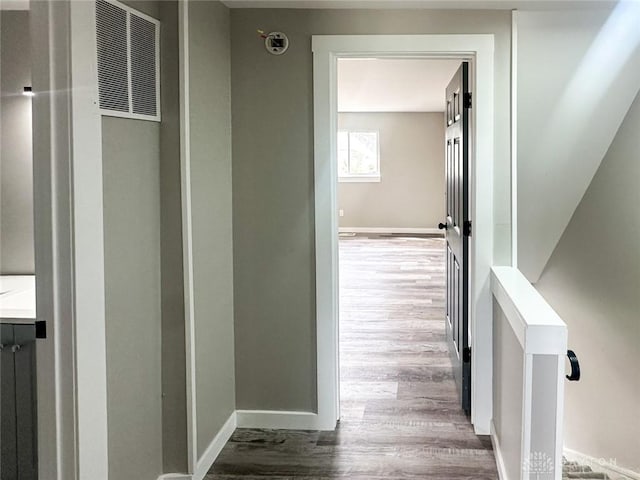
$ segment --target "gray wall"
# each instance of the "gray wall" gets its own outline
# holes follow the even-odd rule
[[[640,177],[640,152],[637,146],[637,137],[640,130],[640,96],[637,96],[613,142],[566,229],[536,287],[569,326],[569,347],[578,354],[583,375],[579,382],[566,384],[565,426],[565,443],[567,447],[597,458],[616,459],[618,465],[640,471],[640,444],[638,437],[640,422],[637,412],[640,393],[640,323],[637,318],[640,307],[640,256],[637,249],[640,244],[640,191],[637,184]]]
[[[187,468],[187,452],[184,302],[183,294],[179,100],[177,10],[176,2],[127,1],[129,5],[161,20],[161,67],[162,123],[103,117],[103,148],[107,346],[109,454],[110,479],[154,479],[164,472],[185,472]]]
[[[176,1],[161,1],[159,6],[161,27],[161,85],[162,121],[160,127],[160,207],[162,319],[162,393],[163,463],[165,472],[183,472],[187,470],[186,366],[183,269],[180,152],[180,98],[176,93],[179,89],[178,20],[178,6]]]
[[[219,2],[193,2],[190,6],[189,37],[190,57],[191,183],[193,240],[194,290],[197,426],[197,449],[199,456],[203,453],[235,408],[235,381],[234,366],[232,204],[230,46],[230,22],[228,9]]]
[[[107,321],[107,346],[110,477],[118,480],[127,478],[154,479],[162,473],[187,471],[186,359],[182,251],[182,242],[177,4],[173,2],[128,1],[129,5],[162,20],[161,67],[162,123],[103,117],[103,143],[105,222],[105,250]],[[220,2],[193,2],[190,6],[191,98],[191,178],[194,280],[196,418],[198,435],[196,449],[200,457],[235,408],[233,322],[233,274],[231,192],[231,142],[229,12]]]
[[[506,11],[410,11],[238,9],[231,12],[233,125],[233,201],[237,404],[239,409],[262,409],[314,411],[316,406],[315,293],[313,182],[313,106],[311,34],[480,33],[496,33],[495,72],[495,200],[496,264],[503,264],[509,260],[509,71],[511,13]],[[286,31],[292,43],[284,56],[276,57],[268,54],[256,33],[257,29]]]
[[[33,194],[32,155],[31,98],[22,95],[23,87],[31,85],[31,68],[29,26],[29,13],[25,11],[2,11],[0,15],[1,26],[0,51],[0,192],[0,274],[34,274]]]
[[[103,117],[104,232],[105,246],[105,279],[109,460],[110,479],[153,479],[162,473],[161,330],[159,144],[159,123]]]
[[[518,266],[531,282],[536,282],[594,175],[640,86],[640,48],[637,24],[630,19],[637,18],[639,9],[637,2],[621,2],[615,12],[599,9],[518,12]]]
[[[435,228],[445,217],[444,204],[444,113],[339,113],[338,118],[338,128],[348,130],[373,130],[379,132],[379,148],[381,179],[380,183],[338,183],[338,203],[345,215],[339,218],[339,227],[406,227]]]

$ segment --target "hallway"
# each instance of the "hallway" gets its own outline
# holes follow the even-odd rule
[[[341,421],[335,432],[305,432],[238,429],[215,462],[207,479],[287,478],[328,479],[334,478],[379,479],[424,478],[446,480],[463,479],[486,480],[498,478],[489,437],[477,438],[468,420],[459,407],[444,335],[444,240],[439,238],[370,237],[357,236],[340,238],[341,319],[340,323]]]

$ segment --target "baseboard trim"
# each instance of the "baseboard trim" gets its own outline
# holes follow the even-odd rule
[[[286,429],[309,430],[316,430],[318,423],[318,415],[312,412],[292,411],[249,410],[236,410],[238,428]]]
[[[203,480],[227,442],[237,428],[285,429],[302,430],[322,430],[319,425],[319,418],[317,414],[312,412],[290,411],[248,410],[236,410],[229,417],[196,464],[195,472],[191,475],[187,474],[171,473],[160,475],[157,480]]]
[[[193,480],[203,480],[205,476],[237,427],[237,415],[235,410],[229,417],[225,423],[216,435],[196,464],[195,471],[192,477]]]
[[[408,228],[402,227],[341,227],[337,230],[341,233],[361,233],[384,234],[435,234],[442,235],[442,231],[437,228],[409,227]]]
[[[491,421],[490,428],[490,436],[492,443],[496,462],[499,478],[501,480],[508,480],[508,478],[500,444],[495,427],[493,421]]]
[[[563,452],[568,461],[575,461],[590,467],[595,471],[607,474],[612,480],[640,480],[640,473],[619,466],[604,459],[595,458],[568,448],[564,448]]]

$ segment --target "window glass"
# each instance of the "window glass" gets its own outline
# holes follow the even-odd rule
[[[338,172],[340,177],[378,177],[380,174],[379,165],[378,136],[378,132],[352,131],[339,131],[337,137],[337,148]]]

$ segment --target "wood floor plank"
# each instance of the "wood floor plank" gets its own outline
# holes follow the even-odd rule
[[[315,432],[238,429],[223,450],[206,478],[210,480],[280,480],[289,479],[320,480],[340,479],[369,480],[417,479],[448,480],[494,480],[498,478],[491,444],[487,437],[476,437],[468,418],[460,408],[446,343],[444,322],[445,286],[444,242],[442,238],[378,237],[355,236],[340,239],[340,332],[341,422],[333,432]]]

